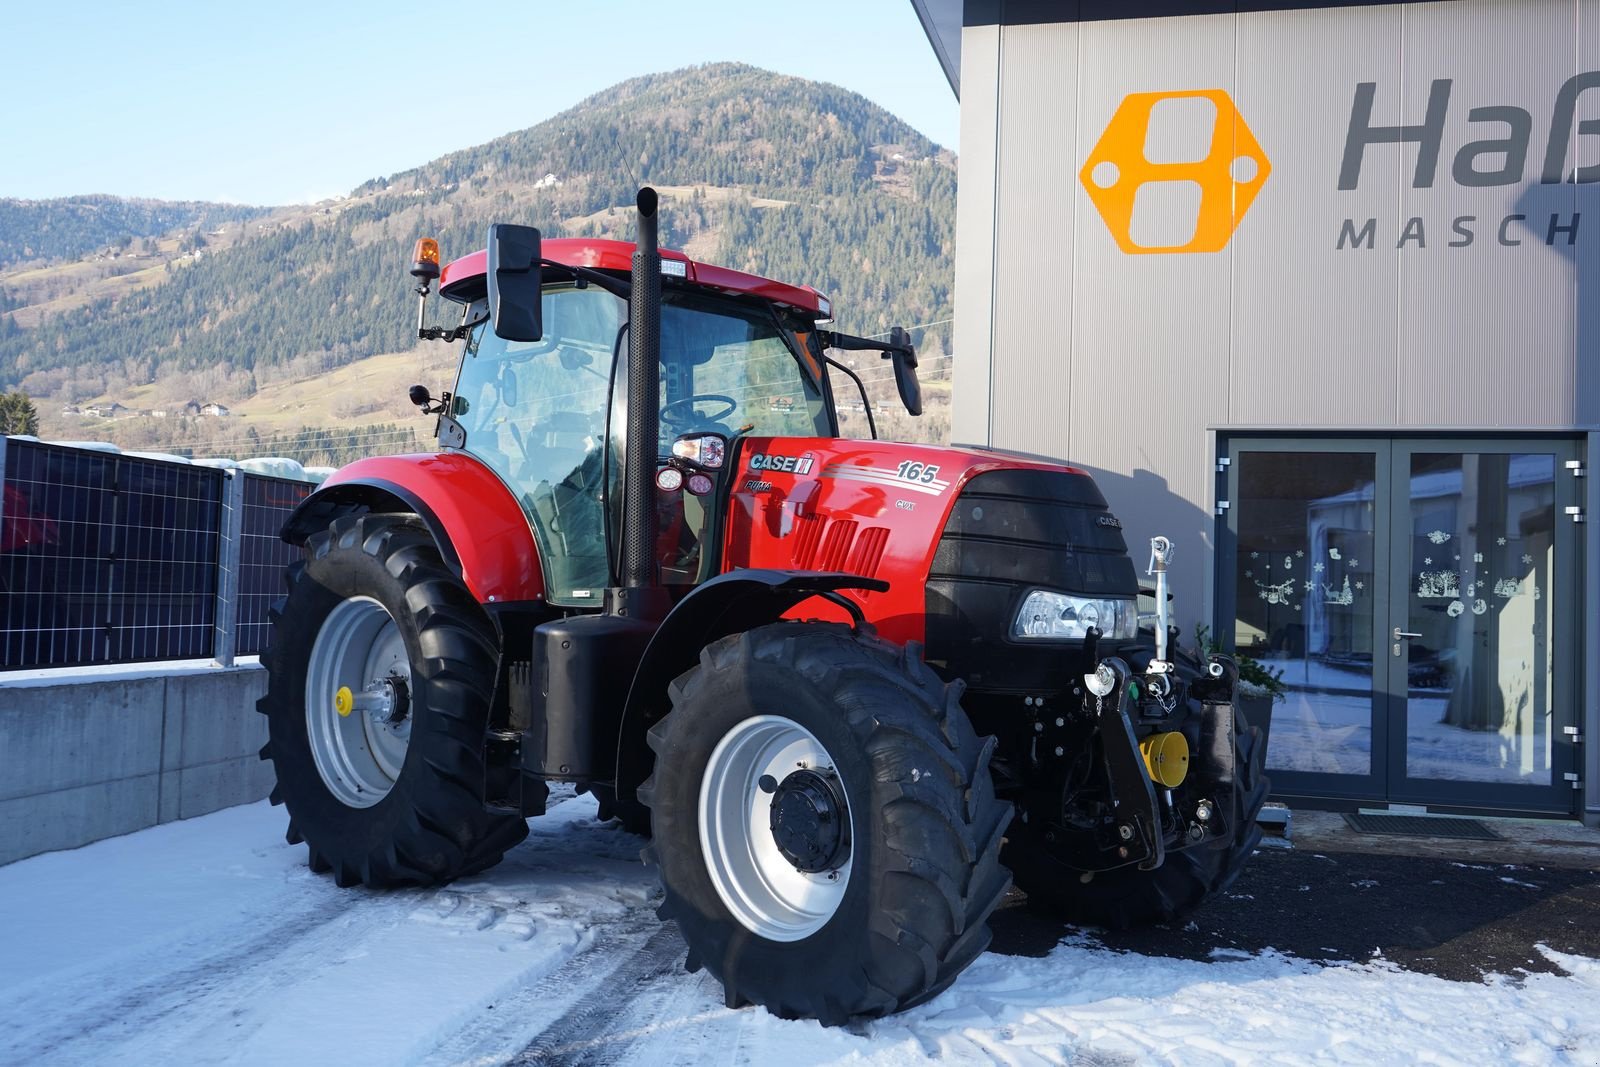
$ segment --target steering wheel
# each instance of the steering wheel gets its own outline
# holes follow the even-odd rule
[[[693,422],[717,423],[737,411],[738,401],[728,395],[707,393],[695,394],[667,403],[660,408],[659,415],[662,421],[676,427],[686,426]],[[695,411],[692,405],[703,401],[724,404],[724,409],[709,415],[705,415]],[[668,414],[679,408],[686,409],[680,413]]]

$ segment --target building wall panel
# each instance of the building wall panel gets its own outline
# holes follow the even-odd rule
[[[1357,236],[1368,218],[1394,219],[1400,214],[1399,169],[1393,149],[1372,150],[1357,193],[1338,191],[1345,132],[1356,83],[1372,82],[1389,89],[1375,98],[1373,122],[1392,125],[1400,120],[1400,6],[1272,12],[1238,16],[1238,110],[1272,162],[1272,172],[1233,237],[1235,268],[1231,325],[1230,404],[1212,411],[1213,424],[1296,426],[1384,426],[1395,421],[1399,310],[1399,264],[1393,241],[1375,224],[1370,250],[1345,237],[1345,219],[1355,216]]]
[[[961,108],[961,151],[958,164],[957,239],[954,300],[957,309],[953,332],[953,351],[961,356],[953,362],[953,388],[960,401],[952,406],[952,439],[983,444],[989,440],[989,388],[994,285],[995,195],[999,99],[1001,90],[1000,27],[991,25],[966,28],[962,33],[961,59],[964,83],[969,86]]]
[[[1422,126],[1431,100],[1448,80],[1448,105],[1434,174],[1416,169],[1427,143],[1367,149],[1401,163],[1402,227],[1380,225],[1380,238],[1397,248],[1401,269],[1399,424],[1473,427],[1570,426],[1578,416],[1578,392],[1570,388],[1577,371],[1577,256],[1584,220],[1572,236],[1550,228],[1571,226],[1577,207],[1576,186],[1540,182],[1558,91],[1577,72],[1574,48],[1577,9],[1573,0],[1519,0],[1512,18],[1503,0],[1459,0],[1449,3],[1409,5],[1403,13],[1402,123]],[[1466,146],[1509,139],[1513,149],[1476,154]],[[1462,182],[1490,180],[1466,173],[1466,167],[1490,173],[1498,184],[1475,186]],[[1600,118],[1600,91],[1590,112]],[[1517,122],[1526,122],[1526,134],[1513,134]]]
[[[1057,437],[1072,393],[1073,264],[1076,163],[1072,131],[1076,123],[1080,27],[1070,24],[1005,28],[1001,43],[1001,69],[1008,72],[1003,88],[999,140],[1001,165],[998,171],[993,345],[996,373],[991,378],[991,431],[997,444],[1027,450],[1062,449]]]

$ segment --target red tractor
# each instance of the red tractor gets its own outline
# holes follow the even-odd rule
[[[438,418],[440,453],[360,460],[332,476],[286,523],[283,538],[306,549],[274,614],[264,711],[289,838],[344,887],[440,883],[493,866],[544,809],[551,781],[596,794],[602,814],[654,838],[643,855],[661,874],[661,916],[679,924],[690,969],[706,966],[724,985],[727,1001],[830,1022],[902,1010],[942,991],[990,942],[988,920],[1014,879],[1030,898],[1075,921],[1114,926],[1175,920],[1230,883],[1259,837],[1263,746],[1232,704],[1236,670],[1228,658],[1168,654],[1163,539],[1153,560],[1161,616],[1153,631],[1139,628],[1139,583],[1118,522],[1088,474],[1063,464],[991,450],[839,439],[830,375],[829,349],[882,350],[911,414],[921,413],[915,353],[904,330],[878,342],[824,330],[832,309],[820,293],[697,262],[657,247],[655,192],[638,194],[638,242],[541,238],[528,226],[491,225],[487,250],[440,267],[436,243],[420,241],[413,271],[424,310],[431,282],[462,310],[458,326],[419,326],[420,336],[466,342],[455,388],[437,399],[415,386],[412,398]]]

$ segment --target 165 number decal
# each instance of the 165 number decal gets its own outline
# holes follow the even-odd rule
[[[933,483],[937,478],[940,467],[913,461],[904,461],[899,464],[897,470],[897,476],[905,480],[927,484]]]

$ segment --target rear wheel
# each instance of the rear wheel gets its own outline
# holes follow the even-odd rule
[[[384,886],[438,883],[491,866],[528,833],[524,819],[486,814],[483,807],[484,742],[497,659],[495,629],[465,587],[444,565],[428,531],[411,515],[373,514],[341,518],[307,541],[307,559],[290,567],[287,598],[273,609],[271,645],[263,656],[269,687],[257,706],[269,719],[269,740],[260,755],[273,761],[278,782],[271,799],[288,807],[290,843],[306,842],[314,870],[331,870],[340,885]]]
[[[661,917],[676,920],[689,946],[691,969],[703,965],[722,981],[729,1006],[756,1002],[785,1017],[816,1017],[828,1024],[905,1009],[941,992],[989,943],[988,919],[1010,884],[997,854],[1011,808],[995,799],[988,770],[994,739],[977,737],[959,704],[960,685],[946,686],[922,663],[918,647],[903,648],[832,625],[779,623],[720,640],[703,651],[700,664],[671,686],[673,710],[649,732],[657,768],[639,795],[650,808],[656,837],[645,855],[660,871],[665,894]]]
[[[1040,832],[1019,821],[1013,823],[1003,854],[1019,888],[1028,894],[1029,903],[1073,923],[1120,929],[1183,921],[1197,908],[1232,885],[1262,836],[1256,820],[1270,787],[1262,766],[1264,750],[1258,729],[1249,726],[1235,706],[1235,765],[1238,771],[1232,840],[1213,848],[1201,846],[1167,854],[1162,866],[1150,872],[1131,866],[1095,873],[1087,882]]]

